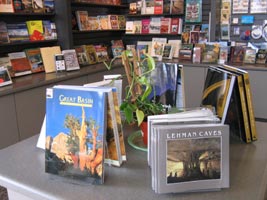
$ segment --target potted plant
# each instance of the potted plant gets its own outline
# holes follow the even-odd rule
[[[124,50],[121,55],[122,63],[124,67],[128,83],[126,87],[126,93],[122,103],[120,109],[124,114],[126,120],[128,124],[136,123],[139,127],[146,120],[147,116],[152,115],[161,114],[165,112],[164,106],[160,103],[155,101],[155,98],[149,98],[151,95],[155,97],[152,93],[153,93],[153,86],[151,82],[149,74],[155,69],[155,62],[153,58],[149,54],[145,54],[143,59],[140,59],[137,55],[136,51],[133,49],[131,50]],[[112,64],[118,57],[114,57],[109,64],[105,63],[106,67],[109,69],[111,68]]]

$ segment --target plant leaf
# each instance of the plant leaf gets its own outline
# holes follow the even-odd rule
[[[144,119],[144,112],[142,110],[136,109],[136,114],[138,125],[139,126],[140,126]]]

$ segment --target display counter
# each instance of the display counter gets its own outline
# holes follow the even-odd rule
[[[44,150],[37,148],[36,144],[39,135],[34,136],[8,147],[0,151],[0,157],[1,161],[0,168],[0,184],[8,189],[9,197],[10,200],[32,200],[30,199],[39,200],[75,200],[73,199],[85,200],[129,199],[129,200],[148,199],[158,199],[162,200],[167,199],[196,200],[205,200],[209,199],[216,200],[235,200],[239,199],[246,200],[264,200],[264,197],[267,184],[267,136],[266,132],[267,128],[267,123],[257,122],[258,140],[250,144],[246,144],[237,142],[231,142],[230,149],[230,188],[220,190],[220,191],[198,193],[168,194],[160,195],[155,193],[151,187],[151,171],[147,164],[147,157],[146,152],[137,150],[126,144],[127,156],[127,162],[120,167],[113,167],[105,165],[105,181],[103,185],[89,185],[82,182],[78,184],[69,183],[69,179],[60,178],[55,175],[45,173],[44,158]],[[128,135],[133,132],[133,127],[128,127],[124,129],[125,141]]]

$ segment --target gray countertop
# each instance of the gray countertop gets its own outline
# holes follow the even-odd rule
[[[102,185],[88,185],[84,183],[76,184],[71,183],[67,180],[50,174],[45,173],[44,164],[44,151],[36,147],[38,135],[32,137],[2,150],[0,150],[0,157],[1,161],[0,168],[0,185],[34,199],[38,200],[47,199],[51,200],[56,199],[72,200],[76,199],[83,200],[95,199],[99,200],[114,199],[146,199],[169,199],[190,200],[194,199],[201,200],[207,199],[218,200],[263,200],[267,183],[267,171],[266,167],[267,163],[267,123],[257,122],[258,137],[259,139],[251,144],[231,143],[230,148],[230,188],[220,190],[222,191],[198,193],[171,194],[157,195],[151,188],[151,171],[147,164],[147,157],[146,152],[134,149],[127,144],[126,146],[128,161],[119,168],[105,165],[105,183]],[[129,128],[125,130],[125,135],[129,134],[133,130]]]

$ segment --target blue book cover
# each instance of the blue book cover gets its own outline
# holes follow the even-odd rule
[[[56,174],[65,177],[71,177],[71,180],[81,180],[93,184],[102,184],[104,180],[104,145],[106,129],[106,93],[102,91],[90,91],[85,88],[81,89],[81,87],[70,87],[64,86],[60,87],[48,88],[46,92],[46,125],[45,170],[48,173]]]

